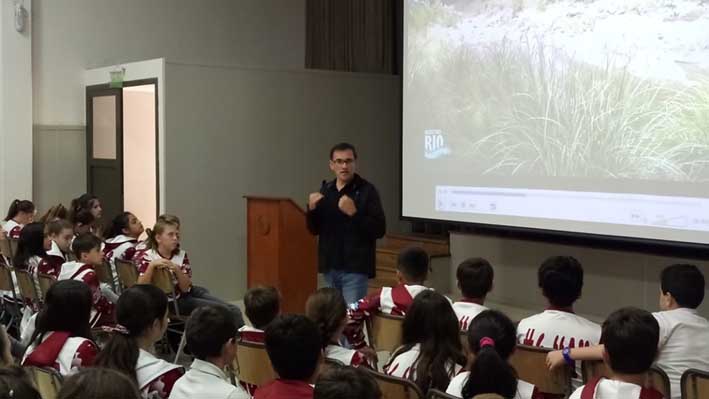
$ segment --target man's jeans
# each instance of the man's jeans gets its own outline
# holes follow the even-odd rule
[[[345,300],[348,305],[356,302],[360,299],[366,296],[368,288],[368,278],[367,274],[359,273],[352,273],[336,270],[332,270],[323,274],[326,284],[326,286],[334,288],[341,292]]]

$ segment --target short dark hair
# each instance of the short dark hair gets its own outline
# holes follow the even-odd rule
[[[124,374],[118,371],[106,368],[98,367],[84,367],[77,373],[73,375],[64,381],[58,394],[58,399],[86,399],[103,398],[140,399],[141,395],[136,383]]]
[[[258,329],[265,329],[267,325],[273,321],[280,311],[280,294],[276,288],[269,286],[260,286],[248,290],[244,298],[245,313],[253,326]]]
[[[398,256],[397,268],[404,276],[408,280],[419,282],[426,279],[429,271],[429,255],[422,247],[412,246],[414,247],[409,247],[400,252]]]
[[[346,142],[342,142],[335,145],[331,148],[330,153],[330,160],[332,160],[335,152],[338,151],[344,151],[351,150],[355,159],[357,159],[357,152],[355,148],[352,144]]]
[[[604,344],[609,359],[610,367],[615,373],[632,374],[640,374],[646,372],[652,365],[657,354],[659,337],[659,324],[652,314],[647,311],[638,308],[626,307],[612,313],[603,324],[600,343]]]
[[[76,237],[72,243],[72,251],[76,258],[80,259],[82,254],[90,252],[93,249],[99,249],[100,251],[102,241],[92,233],[83,233]]]
[[[313,399],[380,399],[382,395],[381,391],[376,381],[373,377],[361,368],[338,366],[333,366],[322,374],[319,377],[315,386]]]
[[[197,359],[204,360],[213,357],[217,357],[221,355],[223,347],[230,339],[235,339],[238,333],[238,326],[234,316],[226,307],[219,305],[208,305],[203,306],[192,312],[187,323],[185,328],[186,338],[186,346]]]
[[[491,291],[494,277],[494,271],[490,263],[486,260],[482,258],[471,258],[462,262],[457,268],[456,275],[462,294],[467,298],[483,298]]]
[[[281,379],[285,379],[305,381],[309,380],[317,370],[322,350],[320,333],[315,323],[303,315],[288,314],[279,316],[265,329],[265,346],[273,368]]]
[[[661,273],[661,289],[664,294],[670,293],[675,300],[681,307],[694,309],[700,306],[703,301],[705,293],[705,279],[703,274],[695,265],[687,264],[675,264],[665,268]]]
[[[569,256],[555,256],[549,258],[543,262],[538,271],[538,285],[542,290],[544,295],[549,301],[552,306],[561,307],[569,307],[580,298],[583,285],[583,269],[579,261],[573,257]]]

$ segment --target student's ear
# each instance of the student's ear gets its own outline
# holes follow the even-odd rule
[[[398,270],[396,272],[396,277],[399,284],[403,284],[405,283],[405,279],[402,273]]]

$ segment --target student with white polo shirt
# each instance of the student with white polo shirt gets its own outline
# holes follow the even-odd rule
[[[493,288],[494,271],[491,265],[487,260],[480,258],[472,258],[464,261],[458,266],[456,273],[458,287],[462,294],[462,298],[452,305],[458,319],[461,331],[467,331],[469,326],[474,318],[482,312],[488,309],[484,304],[487,295]]]

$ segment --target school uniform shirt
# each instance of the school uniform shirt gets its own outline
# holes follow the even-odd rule
[[[560,350],[568,347],[573,348],[586,347],[598,344],[601,336],[601,326],[569,311],[553,309],[549,309],[543,312],[524,319],[517,326],[517,343],[525,345]],[[572,380],[572,387],[576,389],[582,385],[581,374],[581,362],[576,362],[576,375]]]
[[[119,235],[105,240],[102,250],[105,259],[109,264],[112,270],[114,278],[114,283],[117,287],[119,285],[118,274],[116,268],[116,259],[119,259],[128,261],[132,261],[137,251],[138,239],[124,235]]]
[[[141,395],[145,399],[168,399],[177,380],[185,374],[184,368],[178,365],[173,364],[158,358],[149,352],[139,348],[139,356],[136,365],[136,374],[138,385]]]
[[[18,223],[10,218],[3,226],[3,230],[7,233],[7,237],[11,239],[19,239],[21,232],[24,227],[24,225]]]
[[[81,337],[71,337],[68,332],[47,332],[38,345],[33,344],[28,347],[22,361],[22,366],[50,367],[55,369],[63,376],[68,376],[77,372],[79,368],[92,366],[99,349],[91,340]]]
[[[671,394],[673,399],[681,397],[680,379],[682,374],[689,368],[704,370],[709,370],[709,320],[699,315],[696,309],[681,308],[673,310],[653,313],[660,327],[660,333],[658,345],[658,354],[655,364],[667,373],[671,384]]]
[[[459,321],[459,324],[461,331],[467,331],[471,321],[479,314],[484,311],[489,309],[482,305],[467,299],[460,299],[462,300],[453,303],[452,306],[455,313]]]
[[[60,274],[62,265],[67,261],[65,254],[61,250],[53,239],[50,244],[50,248],[42,259],[37,268],[37,273],[47,274],[58,278],[59,274]]]
[[[92,310],[90,320],[91,327],[95,327],[114,324],[114,305],[105,297],[101,294],[100,283],[98,277],[93,266],[91,265],[76,261],[70,261],[63,264],[59,275],[58,280],[75,280],[85,282],[91,290],[93,299]]]
[[[241,338],[241,340],[250,342],[255,343],[265,343],[265,333],[263,330],[255,328],[250,326],[244,325],[238,330]]]
[[[176,250],[171,258],[166,258],[159,254],[158,250],[152,249],[147,249],[135,255],[138,271],[142,277],[148,269],[149,264],[153,261],[159,259],[167,259],[169,260],[180,268],[183,274],[187,275],[191,280],[192,276],[192,269],[186,252],[180,249]],[[177,279],[174,275],[174,273],[171,273],[174,286],[177,297],[178,299],[182,293],[179,287]]]
[[[570,395],[569,399],[659,399],[663,396],[656,391],[645,389],[639,385],[603,378],[599,380],[590,381],[588,385],[579,388]]]
[[[352,349],[345,348],[341,346],[331,344],[326,347],[324,351],[325,353],[325,358],[333,360],[347,366],[357,367],[362,366],[367,367],[371,367],[368,362],[367,358],[359,351]]]
[[[254,399],[312,399],[314,390],[312,385],[302,381],[277,379],[259,388],[254,397]]]
[[[447,394],[462,398],[462,391],[468,379],[470,373],[468,370],[460,373],[452,379],[446,391]],[[535,386],[527,382],[518,379],[517,386],[517,393],[513,399],[534,399],[541,398],[538,393]]]
[[[345,329],[344,334],[348,341],[354,349],[360,349],[366,345],[364,337],[363,325],[365,320],[370,317],[372,313],[379,311],[388,314],[403,316],[411,305],[415,296],[424,291],[431,288],[419,285],[409,285],[401,284],[394,287],[382,287],[379,291],[359,300],[355,303],[348,306],[348,324]]]
[[[170,399],[193,399],[197,398],[206,399],[249,399],[252,397],[241,388],[231,384],[225,372],[212,363],[203,360],[195,359],[190,368],[185,374],[176,381],[169,396]]]
[[[416,344],[410,350],[395,355],[384,368],[384,372],[389,375],[414,381],[417,375],[416,370],[417,361],[420,355],[420,344]],[[464,366],[452,363],[446,366],[448,375],[453,376],[458,375]]]

